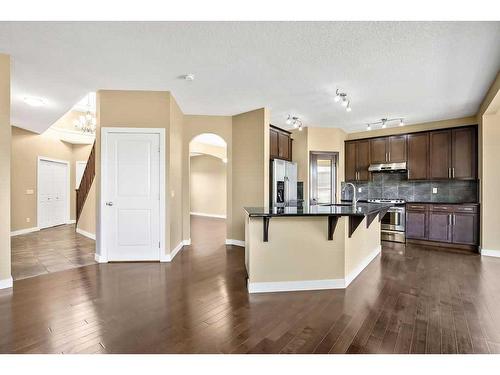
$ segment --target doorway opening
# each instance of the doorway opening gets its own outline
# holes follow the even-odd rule
[[[227,198],[227,144],[223,138],[213,133],[205,133],[195,136],[189,143],[189,155],[190,217],[191,239],[192,243],[215,242],[224,244],[226,236]]]
[[[310,151],[310,204],[332,204],[336,202],[337,188],[336,183],[338,152],[320,152]]]

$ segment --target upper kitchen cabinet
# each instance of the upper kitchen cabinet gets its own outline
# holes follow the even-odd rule
[[[451,140],[452,144],[451,166],[452,170],[451,174],[454,179],[477,179],[477,152],[476,127],[468,127],[466,128],[461,128],[452,130]]]
[[[345,143],[345,177],[346,181],[368,181],[370,177],[368,170],[370,163],[370,144],[368,140],[362,140],[360,141],[350,141]]]
[[[429,133],[423,133],[409,134],[407,139],[408,155],[407,161],[408,177],[409,180],[427,180],[429,173]]]
[[[429,179],[460,179],[465,180],[477,178],[477,140],[475,127],[466,127],[448,130],[438,131],[433,131],[429,133],[430,162],[429,169]]]
[[[291,161],[292,157],[292,144],[291,133],[287,131],[274,126],[270,125],[270,159],[281,159]]]
[[[407,158],[407,145],[406,143],[407,135],[398,135],[394,136],[370,139],[370,158],[372,164],[406,162]]]

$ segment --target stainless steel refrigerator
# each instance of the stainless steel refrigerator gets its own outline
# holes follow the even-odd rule
[[[270,205],[273,207],[297,206],[297,163],[278,159],[271,160],[271,178],[270,195],[271,193]]]

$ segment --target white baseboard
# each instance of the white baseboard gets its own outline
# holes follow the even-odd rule
[[[107,258],[96,253],[95,254],[95,261],[99,263],[108,263],[108,262]]]
[[[38,227],[34,227],[30,228],[27,228],[11,232],[11,237],[14,236],[31,233],[34,232],[38,231],[41,229]]]
[[[379,245],[376,249],[371,252],[356,268],[347,275],[345,280],[346,288],[372,261],[381,253],[381,245]]]
[[[174,259],[177,254],[183,247],[187,245],[185,244],[189,241],[189,245],[191,242],[190,238],[189,240],[185,240],[181,241],[171,252],[170,254],[163,254],[160,258],[160,262],[170,262]]]
[[[72,219],[74,220],[70,220],[65,223],[67,224],[75,224],[76,222],[76,220]]]
[[[481,255],[484,256],[496,257],[500,257],[500,250],[495,250],[481,249],[480,252]]]
[[[13,286],[13,279],[14,278],[10,277],[9,278],[1,280],[0,281],[0,289],[12,288]]]
[[[248,283],[248,293],[261,293],[275,292],[296,291],[313,290],[334,289],[341,289],[345,288],[345,284],[344,279],[329,279],[325,280],[314,280],[296,281],[274,282],[266,282]]]
[[[245,241],[238,240],[232,239],[226,239],[225,242],[226,245],[234,245],[236,246],[245,247]]]
[[[82,235],[91,239],[96,240],[96,235],[92,233],[85,231],[79,228],[76,228],[76,232]]]
[[[221,215],[205,213],[195,212],[190,212],[190,215],[206,217],[217,218],[226,219],[226,215]]]
[[[186,240],[183,240],[183,245],[186,246],[190,246],[191,244],[191,240],[190,238]]]

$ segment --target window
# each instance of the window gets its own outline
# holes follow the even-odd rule
[[[337,153],[315,152],[311,152],[310,157],[310,169],[311,181],[310,204],[330,204],[335,203],[336,199],[336,167]]]

